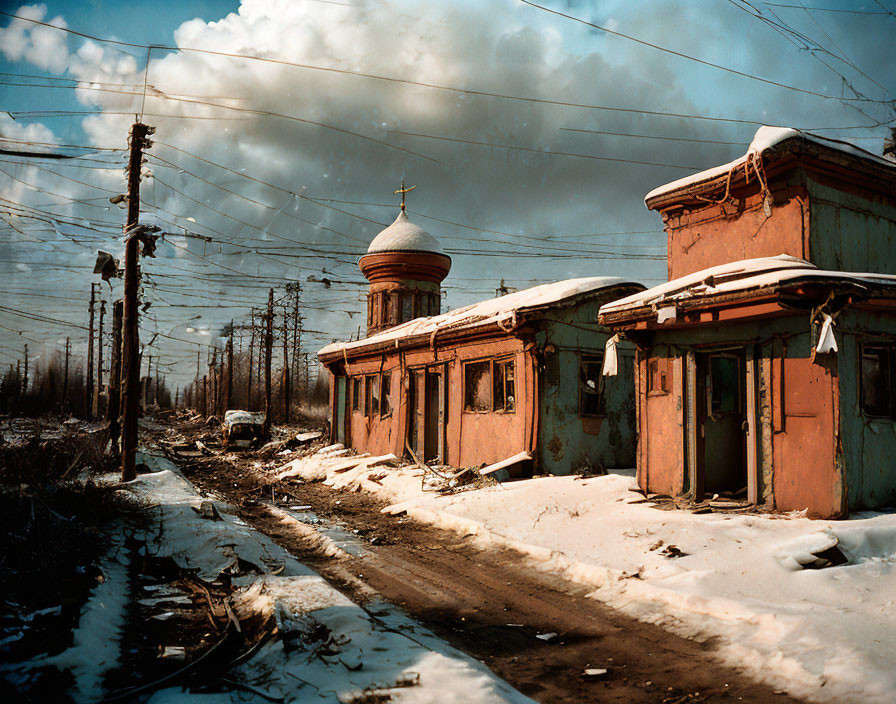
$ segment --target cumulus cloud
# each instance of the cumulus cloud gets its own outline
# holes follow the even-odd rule
[[[311,276],[358,282],[357,259],[381,226],[395,218],[397,200],[391,194],[402,179],[418,187],[409,198],[410,217],[438,237],[455,259],[446,287],[452,308],[489,295],[502,277],[510,283],[612,273],[654,282],[665,275],[664,238],[658,218],[644,209],[642,195],[656,185],[691,172],[683,167],[708,167],[735,158],[750,139],[756,126],[508,99],[422,86],[428,84],[579,104],[795,124],[861,124],[861,117],[836,101],[816,99],[687,62],[507,0],[496,2],[357,2],[350,6],[282,0],[244,0],[238,11],[213,21],[190,20],[174,31],[177,52],[154,50],[146,75],[145,121],[158,129],[148,159],[153,176],[143,183],[144,209],[187,238],[177,240],[175,265],[194,272],[205,293],[241,303],[249,295],[227,278],[212,284],[212,276],[237,269],[251,282],[262,276],[306,282],[307,325],[339,337],[355,331],[362,287],[348,284],[327,289],[306,279]],[[735,9],[722,7],[711,13],[689,3],[619,2],[569,3],[570,11],[594,22],[739,69],[814,88],[830,79],[827,69],[799,53],[781,36]],[[123,147],[134,114],[144,108],[144,54],[73,39],[47,53],[66,57],[65,69],[84,84],[78,99],[106,110],[81,124],[91,144]],[[31,61],[36,29],[13,20],[0,36],[0,48],[7,57]],[[856,65],[878,66],[895,51],[852,43]],[[651,135],[740,143],[681,142],[620,136]],[[261,56],[272,62],[250,61],[186,49]],[[122,185],[119,171],[96,182],[112,190]],[[586,233],[647,232],[654,234],[582,237]],[[623,260],[594,258],[600,251],[631,255]],[[228,166],[225,171],[170,147]],[[43,5],[19,9],[44,18]],[[167,262],[153,262],[147,269],[166,273]],[[337,202],[297,199],[288,192]],[[564,127],[592,130],[602,134],[566,131]],[[224,320],[208,321],[215,330]]]
[[[66,69],[68,62],[68,37],[66,33],[53,28],[35,24],[22,19],[11,19],[8,26],[0,30],[0,50],[8,60],[17,61],[23,60],[39,68],[59,73]],[[67,24],[60,15],[46,21],[47,9],[45,4],[23,5],[15,13],[21,17],[45,22],[56,27],[66,28]]]

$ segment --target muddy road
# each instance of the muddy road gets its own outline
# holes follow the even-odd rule
[[[338,491],[316,482],[290,487],[290,493],[319,517],[355,533],[365,542],[365,555],[334,558],[322,554],[319,541],[309,538],[308,527],[294,520],[283,521],[283,514],[266,502],[246,498],[260,496],[250,460],[235,465],[223,459],[215,464],[179,462],[186,476],[203,490],[222,496],[241,508],[240,517],[265,533],[358,602],[371,599],[371,589],[404,610],[454,646],[474,656],[522,692],[542,703],[576,702],[678,704],[689,702],[799,702],[713,660],[713,643],[698,643],[630,618],[588,598],[583,588],[526,567],[526,557],[509,549],[475,549],[458,534],[442,531],[401,517],[381,514],[382,502],[363,492]],[[585,669],[606,669],[606,675],[585,675]]]

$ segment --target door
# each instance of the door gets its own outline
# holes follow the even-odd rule
[[[347,398],[347,380],[345,376],[336,376],[336,403],[334,423],[335,423],[336,435],[335,439],[337,443],[347,444],[346,427],[346,412],[348,407]]]
[[[407,436],[408,446],[416,457],[420,459],[420,430],[422,423],[424,404],[420,401],[422,373],[418,370],[410,370],[408,374],[407,407]]]
[[[745,350],[726,351],[702,354],[697,357],[697,426],[701,448],[697,458],[702,466],[697,468],[695,498],[701,501],[703,494],[747,500],[747,431],[745,373]]]
[[[444,413],[444,398],[442,390],[442,375],[438,369],[427,369],[425,373],[424,428],[424,461],[435,459],[442,460],[442,421]]]

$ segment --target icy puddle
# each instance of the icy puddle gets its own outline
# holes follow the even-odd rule
[[[250,564],[263,574],[234,576],[233,609],[241,620],[246,613],[267,618],[273,635],[259,643],[250,656],[226,674],[235,684],[232,691],[192,693],[179,686],[155,691],[150,703],[187,702],[200,697],[203,703],[262,701],[351,703],[373,701],[452,704],[528,703],[532,702],[475,660],[454,649],[391,605],[376,601],[363,608],[329,585],[325,580],[264,535],[248,527],[227,505],[216,501],[213,509],[167,459],[147,456],[146,462],[155,472],[141,476],[126,486],[156,511],[159,524],[143,536],[155,557],[169,558],[201,579],[214,580],[237,564]],[[292,518],[314,528],[340,549],[353,555],[365,554],[363,542],[349,531],[321,519],[304,506],[285,510]]]
[[[279,507],[279,510],[296,520],[311,527],[327,539],[330,544],[354,557],[362,557],[369,554],[364,542],[357,535],[326,519],[322,519],[305,507],[300,508],[292,507]]]

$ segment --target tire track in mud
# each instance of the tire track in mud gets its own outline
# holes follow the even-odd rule
[[[510,549],[475,549],[459,535],[400,517],[379,513],[384,504],[371,494],[337,491],[318,483],[291,486],[290,491],[320,517],[360,533],[367,542],[365,555],[328,555],[306,526],[261,503],[242,500],[248,490],[257,486],[247,462],[241,467],[223,461],[213,472],[183,469],[192,481],[242,507],[241,515],[361,604],[372,600],[372,592],[396,605],[456,647],[474,656],[520,691],[543,703],[595,702],[645,704],[684,704],[688,702],[740,702],[781,704],[799,701],[714,660],[712,641],[701,643],[668,633],[657,626],[637,621],[585,596],[589,590],[527,567],[527,557]],[[585,676],[586,668],[607,668],[606,677]],[[557,634],[543,641],[537,635]]]

